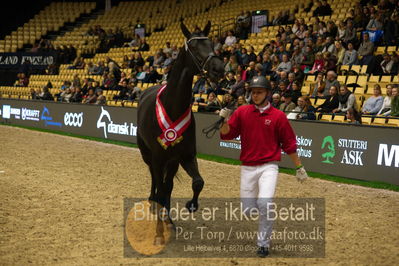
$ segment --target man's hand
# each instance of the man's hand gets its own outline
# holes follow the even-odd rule
[[[304,167],[302,166],[296,170],[296,176],[298,181],[301,182],[305,181],[308,177],[307,173]]]
[[[232,110],[227,108],[222,108],[224,109],[220,110],[219,115],[220,117],[224,118],[225,121],[227,121],[227,120],[230,116],[232,112]]]

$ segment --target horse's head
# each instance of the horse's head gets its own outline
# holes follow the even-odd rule
[[[190,32],[184,24],[185,23],[181,22],[181,28],[183,33],[186,38],[185,46],[185,50],[189,55],[190,60],[193,62],[194,74],[198,74],[199,73],[204,75],[212,81],[216,82],[223,77],[224,72],[224,68],[222,59],[218,57],[214,54],[213,46],[211,40],[207,37],[211,28],[211,23],[209,20],[203,31],[198,30],[193,33]]]

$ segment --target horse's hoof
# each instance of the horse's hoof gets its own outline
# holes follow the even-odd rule
[[[186,207],[190,213],[194,212],[198,210],[198,206],[199,206],[197,202],[189,201],[186,203]]]
[[[156,246],[160,246],[165,244],[165,240],[163,236],[161,237],[155,237],[154,241],[154,245]]]

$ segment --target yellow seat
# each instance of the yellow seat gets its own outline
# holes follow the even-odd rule
[[[346,119],[345,115],[334,115],[333,119],[330,121],[333,122],[343,123],[347,122],[344,120]]]
[[[399,118],[389,118],[386,124],[388,126],[392,126],[399,127]]]
[[[370,116],[362,116],[362,124],[370,125],[372,121],[372,117]]]
[[[332,121],[332,115],[328,114],[323,114],[319,120],[321,121],[325,121],[330,122]]]
[[[373,122],[370,124],[380,126],[385,126],[386,122],[387,119],[385,118],[374,118]]]

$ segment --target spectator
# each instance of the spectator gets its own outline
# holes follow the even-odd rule
[[[199,105],[198,111],[201,112],[213,112],[213,113],[221,109],[221,106],[219,101],[215,93],[214,92],[210,92],[207,97],[207,101],[205,103],[201,103],[195,102],[194,105]]]
[[[332,37],[327,37],[323,45],[323,48],[321,52],[323,53],[327,52],[334,53],[335,51],[335,45],[333,40]]]
[[[353,43],[351,44],[356,43],[356,32],[357,34],[356,28],[354,28],[353,22],[352,20],[348,20],[347,23],[344,36],[343,39],[343,40],[347,45],[349,42]]]
[[[276,93],[275,92],[272,96],[272,100],[271,105],[275,108],[279,109],[279,107],[281,103],[281,98],[280,94]]]
[[[293,68],[293,72],[295,75],[295,80],[301,83],[302,85],[305,76],[304,72],[302,70],[300,65],[298,64],[299,65],[294,65]]]
[[[340,40],[344,41],[346,30],[346,25],[344,21],[340,21],[338,26],[337,31],[336,40],[340,41]]]
[[[361,59],[360,60],[360,64],[363,65],[369,65],[373,59],[374,45],[369,39],[369,35],[366,31],[366,33],[363,33],[363,40],[359,48],[358,53]]]
[[[54,101],[54,97],[53,96],[49,91],[48,87],[44,86],[43,89],[43,93],[42,93],[40,98],[41,100],[50,101]]]
[[[337,79],[337,74],[333,71],[328,71],[326,77],[326,84],[324,92],[324,96],[327,96],[329,92],[329,90],[331,86],[335,86],[337,88],[341,87],[340,86],[340,84],[338,80]]]
[[[118,87],[119,94],[114,96],[114,100],[127,100],[128,96],[128,94],[127,96],[129,90],[128,86],[128,82],[127,79],[126,79],[121,82],[121,83]]]
[[[135,47],[139,47],[140,43],[140,35],[136,34],[134,38],[128,43],[128,46],[133,48]]]
[[[229,46],[233,46],[236,42],[237,44],[237,40],[235,36],[234,36],[232,31],[230,29],[227,33],[227,36],[224,43]]]
[[[115,88],[117,84],[116,85],[116,80],[113,74],[111,73],[107,73],[109,74],[104,74],[105,78],[103,79],[103,83],[102,87],[106,90],[111,90]]]
[[[106,98],[103,94],[103,92],[100,88],[100,90],[98,90],[96,94],[97,94],[97,98],[95,104],[98,105],[105,105],[106,103]]]
[[[222,45],[219,38],[216,36],[212,38],[212,42],[214,51],[215,53],[217,50],[221,50],[222,49]],[[170,52],[172,53],[172,48]]]
[[[357,110],[353,108],[350,108],[346,111],[346,115],[348,123],[353,124],[358,124],[358,125],[362,124],[361,117],[361,116],[357,111]]]
[[[247,66],[249,65],[250,59],[249,61],[249,56],[246,48],[242,48],[241,51],[241,59],[242,65]]]
[[[383,55],[383,60],[380,65],[382,70],[382,73],[385,74],[392,74],[393,60],[392,60],[390,55],[386,53],[386,54]]]
[[[122,86],[122,84],[124,81],[128,82],[128,79],[125,72],[121,72],[121,77],[118,83],[118,86]]]
[[[176,45],[173,45],[172,48],[172,59],[175,60],[177,59],[179,52],[179,50]]]
[[[130,82],[129,85],[128,99],[132,101],[138,100],[140,97],[142,92],[140,88],[137,86],[137,82]]]
[[[331,52],[326,52],[323,54],[324,64],[324,68],[323,72],[327,72],[333,70],[331,71],[336,71],[337,65],[337,60],[336,56],[330,53]]]
[[[236,83],[231,86],[229,92],[229,94],[235,98],[238,98],[239,96],[244,95],[245,91],[244,86],[245,80],[242,80],[242,78],[241,74],[237,74],[236,77]]]
[[[372,31],[382,30],[383,28],[383,24],[381,20],[381,16],[378,14],[373,14],[370,16],[370,20],[366,27],[367,30]]]
[[[130,61],[131,61],[127,55],[124,55],[122,60],[122,64],[121,68],[124,69],[130,68],[129,67]]]
[[[225,66],[225,72],[232,72],[236,73],[237,71],[238,65],[236,56],[232,55],[231,55],[228,62]]]
[[[245,82],[244,87],[245,91],[244,96],[245,100],[247,103],[251,103],[252,99],[252,97],[251,99],[252,95],[251,90],[249,86],[249,82]]]
[[[29,84],[29,78],[24,74],[26,73],[19,73],[18,72],[17,77],[18,78],[15,84],[15,86],[20,87],[27,87]]]
[[[292,66],[291,62],[290,62],[287,54],[283,54],[282,59],[283,59],[281,63],[277,66],[276,72],[279,76],[280,75],[282,71],[283,72],[289,73],[291,70]]]
[[[241,106],[246,105],[248,104],[244,95],[242,95],[238,97],[237,100],[235,107],[235,109],[236,109]]]
[[[240,69],[241,67],[239,65],[237,72],[242,74],[241,75],[242,80],[247,81],[251,80],[253,77],[258,75],[258,69],[257,71],[255,62],[250,62],[249,67],[245,70],[243,69],[240,73]]]
[[[155,68],[161,68],[162,65],[165,59],[163,53],[160,51],[159,51],[155,54],[154,58],[153,65]]]
[[[373,115],[377,114],[383,105],[383,101],[384,101],[383,97],[381,95],[381,89],[380,85],[376,84],[377,85],[374,85],[373,95],[364,102],[362,109],[362,113],[365,114],[369,115]]]
[[[88,94],[84,96],[82,103],[87,104],[92,104],[96,103],[97,98],[96,94],[95,94],[93,89],[90,89],[88,92]]]
[[[288,90],[292,91],[293,84],[295,81],[295,73],[292,72],[288,74],[288,78],[287,89]]]
[[[85,65],[84,58],[83,58],[79,56],[79,57],[76,58],[73,63],[72,66],[69,66],[68,69],[84,69],[85,67]]]
[[[221,106],[222,109],[226,107],[231,108],[235,105],[234,99],[232,95],[230,94],[224,94],[223,97],[222,101]],[[216,111],[217,113],[219,112],[217,111]]]
[[[70,102],[72,102],[81,103],[83,98],[83,94],[82,93],[81,88],[77,87],[74,92],[71,98],[70,97]]]
[[[261,63],[260,61],[258,62],[257,57],[257,56],[254,51],[254,47],[251,45],[250,47],[249,45],[248,52],[249,62],[253,61],[253,62]]]
[[[391,111],[390,115],[395,117],[399,117],[399,96],[398,89],[399,88],[395,87],[393,88],[392,89],[392,94],[391,107]]]
[[[34,100],[38,99],[37,96],[36,92],[34,88],[30,88],[30,96],[32,100]]]
[[[172,51],[171,44],[170,42],[166,42],[165,45],[165,46],[162,51],[163,51],[163,54],[171,53]]]
[[[330,5],[328,4],[327,0],[322,0],[322,5],[323,15],[326,16],[330,16],[332,13],[333,12]]]
[[[312,68],[314,63],[315,57],[314,53],[313,52],[311,47],[310,46],[306,46],[306,52],[305,50],[304,56],[302,62],[302,69],[305,73],[309,72]]]
[[[392,96],[392,90],[393,86],[392,85],[388,85],[386,88],[386,94],[387,94],[384,98],[382,107],[381,108],[377,114],[378,115],[389,115],[391,111],[391,102],[393,97]]]
[[[292,103],[293,101],[296,105],[298,100],[301,95],[302,97],[301,87],[299,82],[295,81],[293,84],[291,93],[292,95]]]
[[[286,93],[283,97],[283,102],[280,106],[279,109],[287,114],[293,110],[296,106],[295,103],[292,102],[292,95],[290,93]]]
[[[93,65],[91,69],[89,67],[88,74],[93,75],[103,75],[105,70],[104,61],[99,61],[97,65]]]
[[[264,53],[262,57],[263,58],[262,65],[263,68],[262,73],[263,76],[270,75],[272,72],[272,63],[270,59],[270,54],[268,53]]]
[[[114,61],[110,61],[108,64],[108,67],[109,73],[113,75],[116,80],[119,80],[121,77],[121,73],[119,65],[117,65]]]
[[[146,70],[146,74],[143,80],[143,83],[157,83],[158,79],[162,78],[161,77],[158,73],[153,66],[151,66]]]
[[[224,95],[224,94],[229,92],[230,88],[236,81],[232,72],[227,72],[225,75],[224,79],[221,80],[217,87],[217,95]]]
[[[346,50],[345,49],[342,45],[341,41],[336,41],[335,44],[335,52],[334,56],[335,56],[337,60],[336,65],[341,66],[343,63],[344,58]]]
[[[131,56],[131,59],[129,63],[129,68],[134,69],[132,70],[137,70],[138,67],[143,67],[145,64],[144,60],[142,56],[141,52],[136,52],[135,54]]]
[[[320,52],[316,54],[315,60],[311,70],[307,73],[312,74],[316,74],[323,71],[324,69],[325,59],[324,61],[323,54]]]
[[[61,97],[61,101],[64,102],[65,102],[69,103],[71,98],[73,95],[72,89],[70,88],[68,88],[62,92],[60,96]]]
[[[338,108],[334,109],[333,112],[334,113],[345,113],[349,110],[348,109],[352,108],[357,110],[357,105],[355,95],[350,91],[349,90],[346,85],[342,85],[340,88],[340,92],[338,96],[339,101],[339,105]]]
[[[300,48],[299,47],[295,47],[293,51],[292,58],[291,56],[291,61],[292,65],[296,65],[298,64],[300,65],[302,63],[304,56],[302,53]]]
[[[239,17],[238,15],[236,22],[237,30],[237,31],[241,40],[242,38],[243,40],[247,39],[251,29],[251,15],[249,11],[245,12],[244,14],[243,10]]]
[[[162,65],[162,69],[164,69],[172,65],[173,61],[172,55],[169,51],[167,54],[166,52],[166,58]]]
[[[356,49],[355,51],[353,45],[350,41],[348,44],[348,50],[345,51],[345,53],[342,64],[345,65],[350,65],[348,66],[357,65],[358,63],[358,55]]]
[[[141,38],[143,39],[140,39],[140,43],[138,48],[137,49],[133,49],[133,51],[140,51],[142,52],[151,50],[150,49],[150,47],[148,43],[147,43],[145,38]]]
[[[318,73],[316,77],[316,81],[314,85],[314,89],[312,95],[312,97],[315,97],[324,98],[324,93],[326,84],[324,80],[324,74],[322,73]]]
[[[322,104],[317,107],[317,111],[323,113],[331,113],[336,109],[339,107],[338,90],[335,86],[331,86],[329,90],[329,94],[326,98],[326,99]]]
[[[74,74],[73,77],[72,83],[72,87],[81,87],[81,81],[79,75],[80,74]]]
[[[139,67],[137,68],[137,72],[136,77],[137,81],[139,81],[143,82],[147,74],[149,66],[145,65],[143,67]]]
[[[325,32],[326,37],[331,37],[333,41],[334,41],[337,35],[338,29],[338,28],[334,22],[330,20],[327,23],[327,29],[326,34]]]
[[[290,119],[311,120],[315,120],[316,119],[315,114],[315,109],[312,105],[308,96],[302,96],[298,98],[298,106],[295,107],[292,111],[292,112],[287,115],[287,118]]]

